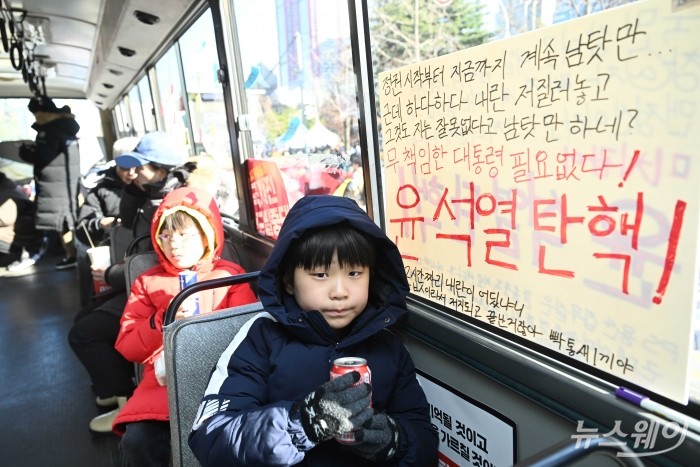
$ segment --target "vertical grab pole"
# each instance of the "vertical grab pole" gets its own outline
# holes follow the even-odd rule
[[[365,192],[368,213],[375,223],[384,229],[384,214],[383,193],[376,112],[370,37],[369,32],[368,9],[366,0],[348,0],[348,8],[350,19],[352,57],[358,92],[358,102],[360,114],[359,128],[361,148],[367,152],[362,159],[365,182]]]

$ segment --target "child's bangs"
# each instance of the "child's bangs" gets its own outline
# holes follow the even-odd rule
[[[297,265],[309,270],[318,267],[329,268],[334,255],[337,251],[338,260],[341,267],[346,265],[355,266],[373,266],[375,254],[372,243],[360,233],[346,225],[341,225],[314,231],[310,231],[305,234],[298,245],[297,257],[298,261]]]
[[[183,211],[176,211],[162,220],[163,222],[161,227],[161,231],[165,229],[169,230],[171,232],[177,232],[185,230],[194,226],[195,227],[199,228],[198,224],[190,215]]]

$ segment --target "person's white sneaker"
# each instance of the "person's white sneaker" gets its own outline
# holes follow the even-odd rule
[[[12,273],[19,272],[26,270],[30,268],[35,265],[36,261],[32,258],[27,256],[26,258],[23,254],[23,258],[14,262],[8,266],[7,265],[7,270]]]
[[[108,433],[112,432],[112,426],[122,407],[126,404],[127,398],[125,397],[117,397],[118,408],[98,416],[92,419],[89,424],[90,431],[101,433]]]

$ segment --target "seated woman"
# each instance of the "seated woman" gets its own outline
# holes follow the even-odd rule
[[[32,267],[45,251],[45,244],[41,232],[36,229],[34,225],[35,206],[26,194],[17,187],[16,183],[7,177],[5,173],[0,172],[0,268],[8,267],[7,272],[19,272]]]
[[[112,162],[95,173],[97,180],[85,195],[85,199],[78,212],[76,232],[76,239],[78,282],[82,307],[87,306],[95,297],[97,291],[93,289],[93,272],[86,252],[91,246],[102,245],[109,245],[109,233],[111,228],[118,223],[120,201],[124,187],[132,182],[137,176],[135,169],[123,169]],[[124,153],[132,151],[139,141],[137,137],[126,137],[116,141],[113,146],[112,154],[115,159]],[[122,258],[112,258],[112,262],[116,262]]]

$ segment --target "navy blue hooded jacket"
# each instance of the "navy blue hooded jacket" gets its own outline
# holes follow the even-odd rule
[[[386,329],[401,319],[407,311],[405,301],[409,289],[399,251],[378,226],[351,199],[331,196],[307,196],[296,203],[285,220],[274,248],[259,277],[259,297],[266,310],[247,323],[222,355],[211,378],[189,439],[190,447],[204,467],[225,466],[299,465],[336,467],[372,465],[437,466],[437,434],[430,422],[428,402],[417,380],[412,359],[398,337]],[[374,240],[377,258],[370,281],[381,281],[382,305],[370,305],[349,325],[350,332],[339,341],[319,311],[303,311],[281,285],[277,270],[291,243],[308,229],[345,222]],[[397,422],[400,432],[400,445],[395,457],[385,464],[375,464],[356,455],[332,439],[315,445],[306,437],[297,414],[291,412],[293,404],[327,381],[333,360],[349,356],[366,358],[372,373],[372,407],[390,416]]]

